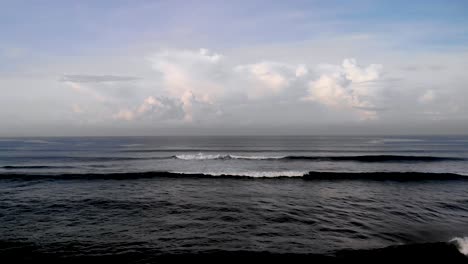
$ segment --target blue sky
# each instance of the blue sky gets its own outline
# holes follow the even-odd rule
[[[171,133],[183,131],[224,133],[224,126],[244,134],[253,131],[269,131],[269,127],[275,126],[285,133],[295,133],[283,127],[292,127],[301,133],[319,133],[328,125],[348,127],[355,131],[370,131],[385,133],[384,127],[398,127],[388,133],[415,133],[429,131],[436,133],[462,133],[466,127],[460,125],[468,111],[459,98],[468,95],[463,69],[468,48],[468,1],[172,1],[37,1],[0,1],[0,82],[3,102],[0,117],[7,126],[0,135],[14,135],[27,128],[34,128],[41,134],[104,134],[108,133],[135,134]],[[278,121],[270,105],[282,105],[287,109]],[[49,128],[64,125],[74,129],[53,130]],[[447,129],[440,131],[434,122],[442,122]],[[306,120],[309,115],[317,118]]]
[[[304,41],[327,35],[358,33],[384,33],[397,34],[400,29],[414,30],[417,35],[419,29],[428,30],[432,27],[445,30],[436,34],[429,34],[408,40],[409,44],[416,45],[420,48],[442,47],[446,45],[466,45],[468,41],[465,26],[468,21],[468,2],[462,1],[292,1],[234,1],[226,3],[221,1],[42,1],[6,1],[1,3],[0,18],[1,43],[6,46],[40,51],[46,54],[67,54],[106,49],[110,47],[125,47],[141,41],[190,41],[194,36],[202,44],[216,44],[221,47],[239,45]]]

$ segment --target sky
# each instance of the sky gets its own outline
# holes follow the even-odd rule
[[[268,0],[212,1],[208,0],[134,1],[58,1],[46,0],[12,1],[0,0],[0,136],[133,136],[170,135],[303,135],[446,134],[468,134],[468,0],[433,1],[373,1],[369,0],[345,1],[278,1]]]

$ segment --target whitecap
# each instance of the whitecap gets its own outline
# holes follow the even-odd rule
[[[182,154],[174,156],[178,159],[185,160],[225,160],[232,159],[251,160],[264,160],[277,159],[281,159],[285,157],[283,156],[252,156],[242,155],[220,154],[207,154],[200,153],[196,154]]]
[[[452,239],[448,242],[454,243],[457,247],[460,252],[465,255],[468,256],[468,237],[456,237]]]
[[[416,139],[398,138],[384,138],[382,139],[377,139],[369,141],[368,143],[373,144],[378,144],[391,143],[408,142],[421,142],[425,140],[420,139]]]
[[[200,174],[212,176],[235,176],[242,177],[263,178],[287,177],[301,177],[308,173],[307,171],[244,171],[240,172],[222,171],[219,171],[215,172],[175,172],[173,173],[184,174]]]

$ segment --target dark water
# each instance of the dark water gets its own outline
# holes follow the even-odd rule
[[[468,242],[464,237],[468,236],[468,177],[468,137],[150,137],[146,138],[68,138],[0,139],[0,255],[37,254],[54,254],[64,258],[83,256],[132,256],[131,260],[143,262],[152,256],[172,254],[215,252],[259,252],[332,255],[345,250],[367,250],[399,245],[423,244],[452,241],[466,254]]]

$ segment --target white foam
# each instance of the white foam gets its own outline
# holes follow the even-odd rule
[[[177,160],[178,159],[185,160],[209,160],[230,159],[236,159],[255,160],[279,159],[284,158],[284,156],[248,156],[242,155],[220,154],[207,154],[199,153],[197,154],[186,154],[176,155]]]
[[[309,172],[301,171],[255,171],[235,172],[223,171],[220,171],[216,172],[177,172],[175,173],[184,174],[202,174],[212,176],[223,176],[227,175],[232,176],[247,177],[258,178],[262,178],[267,177],[265,178],[286,177],[301,177],[308,173]]]
[[[281,159],[285,157],[286,156],[252,156],[234,155],[227,155],[231,157],[229,158],[236,159],[246,159],[257,160],[274,159]]]
[[[387,139],[383,138],[384,139],[377,139],[369,141],[370,144],[378,144],[389,143],[396,142],[394,143],[403,142],[421,142],[425,140],[419,139],[415,139],[397,138],[391,138]]]
[[[465,255],[468,256],[468,237],[456,237],[452,239],[451,238],[450,242],[455,244],[460,252]]]
[[[214,154],[207,154],[200,153],[196,154],[184,154],[176,155],[177,160],[178,159],[185,160],[210,160],[221,159],[227,156],[228,155]]]

